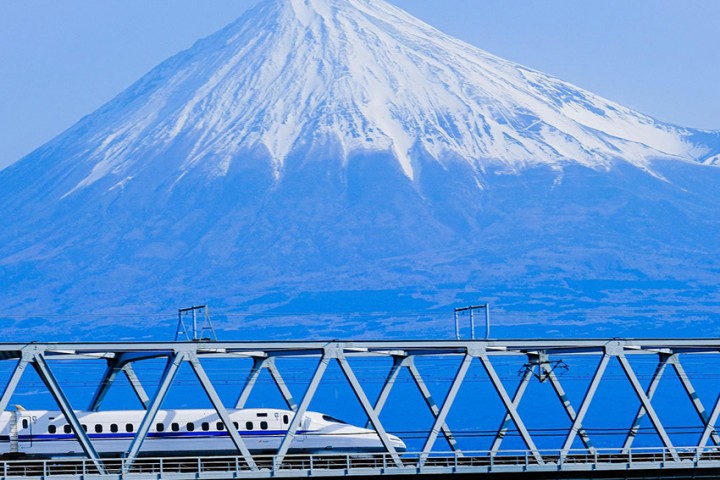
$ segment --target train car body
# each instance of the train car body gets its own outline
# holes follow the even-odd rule
[[[159,411],[143,443],[141,456],[164,456],[236,454],[236,449],[223,423],[214,410],[185,409]],[[0,455],[46,458],[83,455],[83,451],[70,425],[60,411],[20,410],[0,413]],[[306,412],[289,448],[291,453],[348,452],[354,453],[377,452],[385,449],[376,431],[350,425],[322,413]],[[145,414],[142,410],[95,412],[75,411],[76,415],[98,454],[105,456],[120,456],[127,452]],[[231,419],[251,453],[275,453],[286,434],[294,413],[286,409],[256,409],[228,410]],[[390,434],[390,441],[398,451],[405,451],[405,444],[397,437]]]

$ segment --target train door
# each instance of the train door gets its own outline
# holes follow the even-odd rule
[[[26,415],[21,411],[14,411],[10,421],[10,452],[21,452],[26,451],[32,448],[33,438],[33,420],[30,415]]]
[[[17,414],[18,450],[21,452],[30,448],[33,446],[33,431],[34,419],[29,415],[24,414],[22,411],[18,411]]]

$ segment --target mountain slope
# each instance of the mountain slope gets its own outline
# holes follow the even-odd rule
[[[203,299],[249,310],[307,308],[300,299],[309,292],[331,292],[323,308],[340,308],[347,292],[394,292],[375,308],[392,313],[404,308],[436,309],[485,295],[522,311],[521,299],[531,295],[548,308],[598,308],[630,301],[633,285],[611,294],[584,280],[643,282],[672,281],[672,293],[642,288],[645,300],[663,298],[673,305],[687,300],[692,285],[710,293],[702,305],[718,301],[710,288],[720,272],[712,253],[718,246],[720,133],[669,126],[557,79],[498,58],[447,36],[385,2],[364,0],[277,0],[263,3],[230,26],[166,61],[112,101],[18,163],[0,172],[0,214],[8,221],[0,236],[0,266],[3,270],[5,304],[12,312],[165,310]]]

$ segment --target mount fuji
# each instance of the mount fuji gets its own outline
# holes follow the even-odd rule
[[[14,339],[48,335],[66,338],[168,337],[173,309],[204,300],[219,310],[218,328],[243,336],[390,336],[451,335],[451,306],[489,300],[506,334],[649,333],[720,333],[713,316],[720,302],[716,285],[720,279],[720,132],[677,127],[648,117],[551,76],[502,59],[446,35],[382,0],[271,0],[261,4],[230,25],[159,65],[112,101],[0,173],[0,270],[6,334]]]

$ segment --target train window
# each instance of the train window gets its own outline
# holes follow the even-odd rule
[[[22,428],[27,429],[29,426],[29,421],[27,419],[23,419],[22,422]]]
[[[134,428],[133,424],[129,423],[127,423],[125,427],[125,431],[129,433],[132,432],[133,432]]]
[[[209,431],[210,427],[209,423],[207,422],[203,422],[201,425],[202,430],[205,431]]]
[[[340,420],[336,418],[332,417],[328,415],[322,415],[323,420],[333,423],[347,424],[347,422]]]
[[[177,423],[172,423],[171,426],[171,430],[174,432],[178,432],[179,430],[179,424]]]
[[[190,432],[194,431],[195,429],[194,423],[190,422],[188,422],[186,426],[187,431]]]
[[[55,434],[57,429],[55,425],[49,425],[48,428],[48,432],[51,434]]]
[[[70,425],[64,425],[63,429],[64,433],[68,434],[72,432],[71,427]]]
[[[288,423],[289,425],[289,416],[287,415],[283,415],[283,423],[287,425]]]
[[[266,413],[257,413],[257,417],[266,417],[269,415]]]
[[[260,424],[260,428],[263,430],[267,430],[268,428],[268,423],[265,421],[261,421]]]
[[[156,426],[156,431],[159,432],[163,432],[164,430],[164,424],[162,423],[157,423]]]
[[[221,431],[225,430],[224,429],[224,425],[223,422],[217,422],[216,425],[216,430]]]
[[[103,431],[103,426],[99,424],[96,424],[94,429],[96,433],[102,433]]]
[[[239,426],[238,422],[233,422],[233,424],[236,430],[240,427]]]
[[[111,424],[110,427],[110,431],[113,433],[117,433],[118,431],[118,425],[116,424]]]
[[[246,430],[250,431],[253,430],[254,427],[253,422],[246,422]]]
[[[88,429],[87,425],[83,424],[81,426],[84,431],[87,432],[88,430]]]

